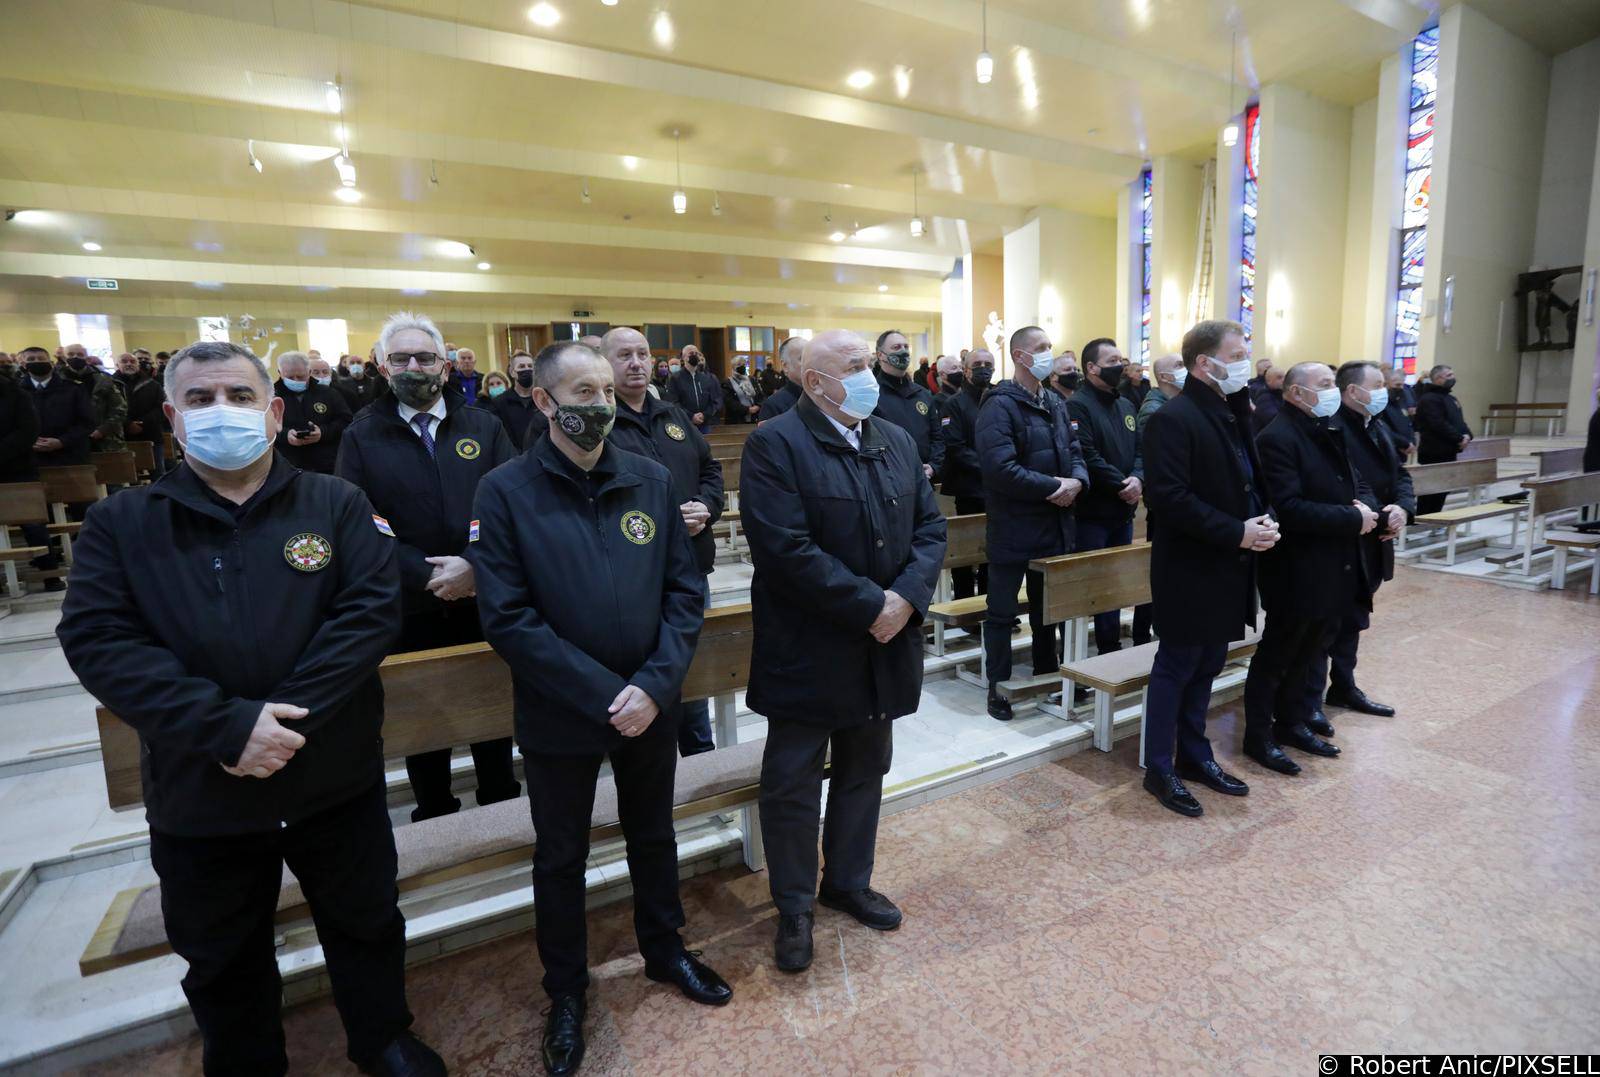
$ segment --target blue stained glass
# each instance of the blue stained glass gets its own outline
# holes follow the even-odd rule
[[[1436,26],[1418,35],[1413,44],[1411,99],[1411,109],[1432,105],[1436,97],[1439,30]]]
[[[1406,141],[1406,168],[1403,184],[1400,243],[1396,284],[1392,363],[1409,372],[1414,371],[1419,342],[1423,302],[1422,296],[1431,192],[1431,181],[1439,41],[1439,31],[1436,26],[1419,34],[1412,44],[1410,110]]]
[[[1409,127],[1407,145],[1407,172],[1422,168],[1431,168],[1432,158],[1435,110],[1429,109],[1413,114]]]
[[[1253,338],[1257,216],[1259,193],[1260,118],[1259,106],[1252,106],[1246,110],[1244,129],[1245,142],[1241,210],[1239,321],[1244,328],[1247,342]]]
[[[1141,174],[1141,199],[1140,203],[1142,248],[1141,261],[1141,320],[1139,330],[1139,342],[1141,362],[1147,362],[1150,354],[1152,271],[1152,171],[1147,168]]]
[[[1423,258],[1425,251],[1426,233],[1424,229],[1418,228],[1402,233],[1399,281],[1401,287],[1421,285],[1423,281]]]

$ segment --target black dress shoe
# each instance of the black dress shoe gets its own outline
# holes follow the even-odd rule
[[[542,1059],[546,1073],[559,1076],[576,1072],[583,1060],[585,1045],[582,1028],[586,1007],[583,995],[561,995],[552,998],[542,1041]]]
[[[774,948],[775,962],[780,970],[793,973],[802,971],[809,967],[813,959],[813,943],[812,934],[814,915],[810,912],[799,914],[786,915],[780,914]]]
[[[1316,755],[1332,758],[1341,754],[1341,749],[1319,738],[1304,723],[1297,723],[1292,725],[1276,728],[1275,737],[1278,742]]]
[[[375,1058],[360,1067],[362,1073],[381,1077],[446,1077],[448,1072],[442,1057],[408,1031],[402,1033]]]
[[[999,694],[997,686],[991,685],[988,692],[987,703],[987,711],[990,717],[1000,721],[1010,721],[1013,717],[1013,710],[1010,701]]]
[[[885,896],[869,888],[851,891],[830,890],[824,887],[819,892],[818,901],[825,906],[845,912],[864,925],[875,930],[892,931],[899,927],[903,918],[902,913],[894,903]]]
[[[66,587],[65,581],[59,578],[50,578],[45,581],[44,588],[45,592],[61,592],[65,591]]]
[[[1396,712],[1393,707],[1371,700],[1361,689],[1353,687],[1345,692],[1330,688],[1326,697],[1326,704],[1381,717],[1393,717]]]
[[[1321,737],[1331,737],[1336,734],[1333,726],[1324,713],[1319,710],[1314,712],[1306,718],[1304,723],[1309,730]]]
[[[1248,794],[1249,788],[1246,783],[1225,772],[1214,759],[1199,764],[1179,763],[1176,769],[1178,776],[1187,780],[1198,781],[1213,790],[1226,795],[1235,796],[1243,796]]]
[[[727,1004],[732,998],[732,989],[721,976],[697,959],[699,951],[682,951],[671,961],[657,966],[647,961],[644,972],[651,981],[675,984],[686,997],[701,1004],[719,1006]]]
[[[1245,755],[1269,770],[1290,776],[1298,775],[1302,768],[1293,760],[1273,740],[1255,743],[1246,743],[1243,750]]]
[[[1174,773],[1147,769],[1142,786],[1149,792],[1165,807],[1179,814],[1190,817],[1199,817],[1203,812],[1203,808]]]

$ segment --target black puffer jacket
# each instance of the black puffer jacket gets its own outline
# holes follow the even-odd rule
[[[987,547],[990,563],[1013,564],[1070,552],[1074,546],[1075,524],[1072,507],[1062,508],[1045,500],[1057,489],[1059,478],[1075,478],[1088,487],[1089,477],[1083,456],[1072,430],[1065,406],[1055,394],[1043,392],[1036,398],[1010,379],[992,388],[983,401],[977,424],[977,445],[982,467],[987,518]]]

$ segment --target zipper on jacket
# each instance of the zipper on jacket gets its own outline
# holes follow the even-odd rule
[[[223,560],[220,555],[213,558],[213,566],[219,593],[226,594],[224,579],[224,571]]]

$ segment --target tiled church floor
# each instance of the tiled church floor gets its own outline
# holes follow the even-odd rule
[[[1600,1022],[1600,704],[1600,603],[1580,591],[1530,593],[1402,568],[1363,643],[1362,684],[1401,711],[1393,720],[1332,713],[1344,757],[1309,761],[1298,779],[1280,778],[1238,758],[1236,703],[1213,712],[1212,735],[1223,763],[1253,785],[1242,801],[1198,791],[1208,814],[1192,821],[1164,812],[1139,787],[1136,741],[1075,757],[884,819],[875,884],[906,909],[903,929],[880,936],[829,910],[818,910],[814,968],[791,978],[771,966],[772,909],[762,876],[731,868],[684,884],[689,939],[736,987],[731,1006],[706,1011],[642,977],[626,903],[593,915],[588,1073],[1310,1073],[1320,1051],[1593,1051]],[[535,1074],[542,1002],[532,937],[526,935],[410,970],[409,991],[419,1030],[461,1074]],[[285,1019],[297,1073],[340,1072],[344,1039],[329,1001],[295,1008]],[[197,1074],[199,1047],[193,1040],[119,1059],[91,1073]]]

